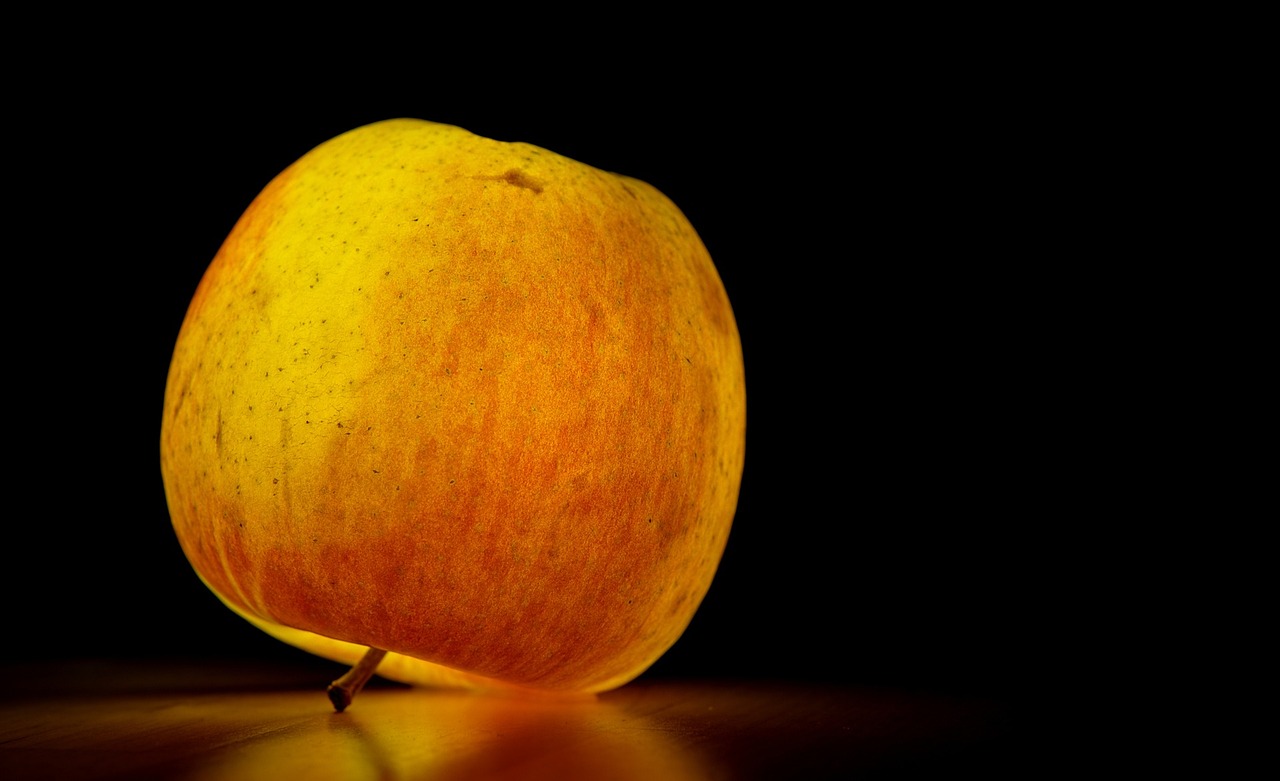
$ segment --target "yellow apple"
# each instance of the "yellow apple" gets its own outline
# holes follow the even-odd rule
[[[702,241],[681,211],[657,189],[635,178],[608,173],[532,145],[491,140],[454,126],[397,118],[356,128],[316,147],[270,181],[235,225],[196,289],[175,345],[164,398],[160,464],[174,531],[196,573],[229,608],[283,641],[349,665],[375,648],[379,674],[398,681],[565,693],[599,693],[635,679],[678,640],[707,592],[731,531],[744,463],[746,414],[744,368],[739,333],[724,286]]]

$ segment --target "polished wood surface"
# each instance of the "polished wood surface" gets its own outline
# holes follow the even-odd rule
[[[821,686],[810,683],[661,680],[644,679],[588,701],[536,701],[403,687],[374,680],[344,713],[335,713],[325,694],[327,668],[254,664],[101,661],[12,665],[5,670],[9,685],[0,704],[0,777],[6,780],[193,779],[204,781],[411,779],[608,779],[646,781],[900,777],[966,770],[991,775],[1015,772],[1024,747],[1016,708],[991,699]]]

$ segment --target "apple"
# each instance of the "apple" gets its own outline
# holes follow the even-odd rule
[[[706,594],[721,560],[737,505],[745,455],[746,399],[741,339],[725,288],[706,248],[683,213],[656,188],[634,178],[606,172],[529,144],[493,141],[452,125],[395,118],[355,128],[314,148],[270,181],[234,226],[195,290],[174,347],[163,403],[160,465],[174,531],[196,574],[231,610],[285,642],[355,668],[334,703],[341,709],[371,672],[406,683],[576,695],[607,691],[633,680],[678,641]]]

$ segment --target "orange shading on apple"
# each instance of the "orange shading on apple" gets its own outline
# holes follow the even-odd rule
[[[161,469],[174,531],[195,572],[228,607],[268,633],[307,651],[356,667],[330,692],[341,711],[372,673],[408,683],[571,696],[616,689],[649,668],[684,632],[712,582],[730,533],[744,466],[746,409],[743,355],[733,311],[712,259],[691,224],[669,198],[642,181],[596,169],[532,145],[489,140],[453,126],[401,118],[362,126],[319,145],[273,179],[239,219],[195,291],[174,348],[162,412]]]

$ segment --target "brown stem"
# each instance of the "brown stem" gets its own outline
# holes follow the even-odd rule
[[[331,683],[327,690],[329,698],[333,704],[337,712],[341,713],[350,705],[355,697],[373,675],[378,665],[386,654],[385,650],[370,647],[357,664],[345,674]]]

